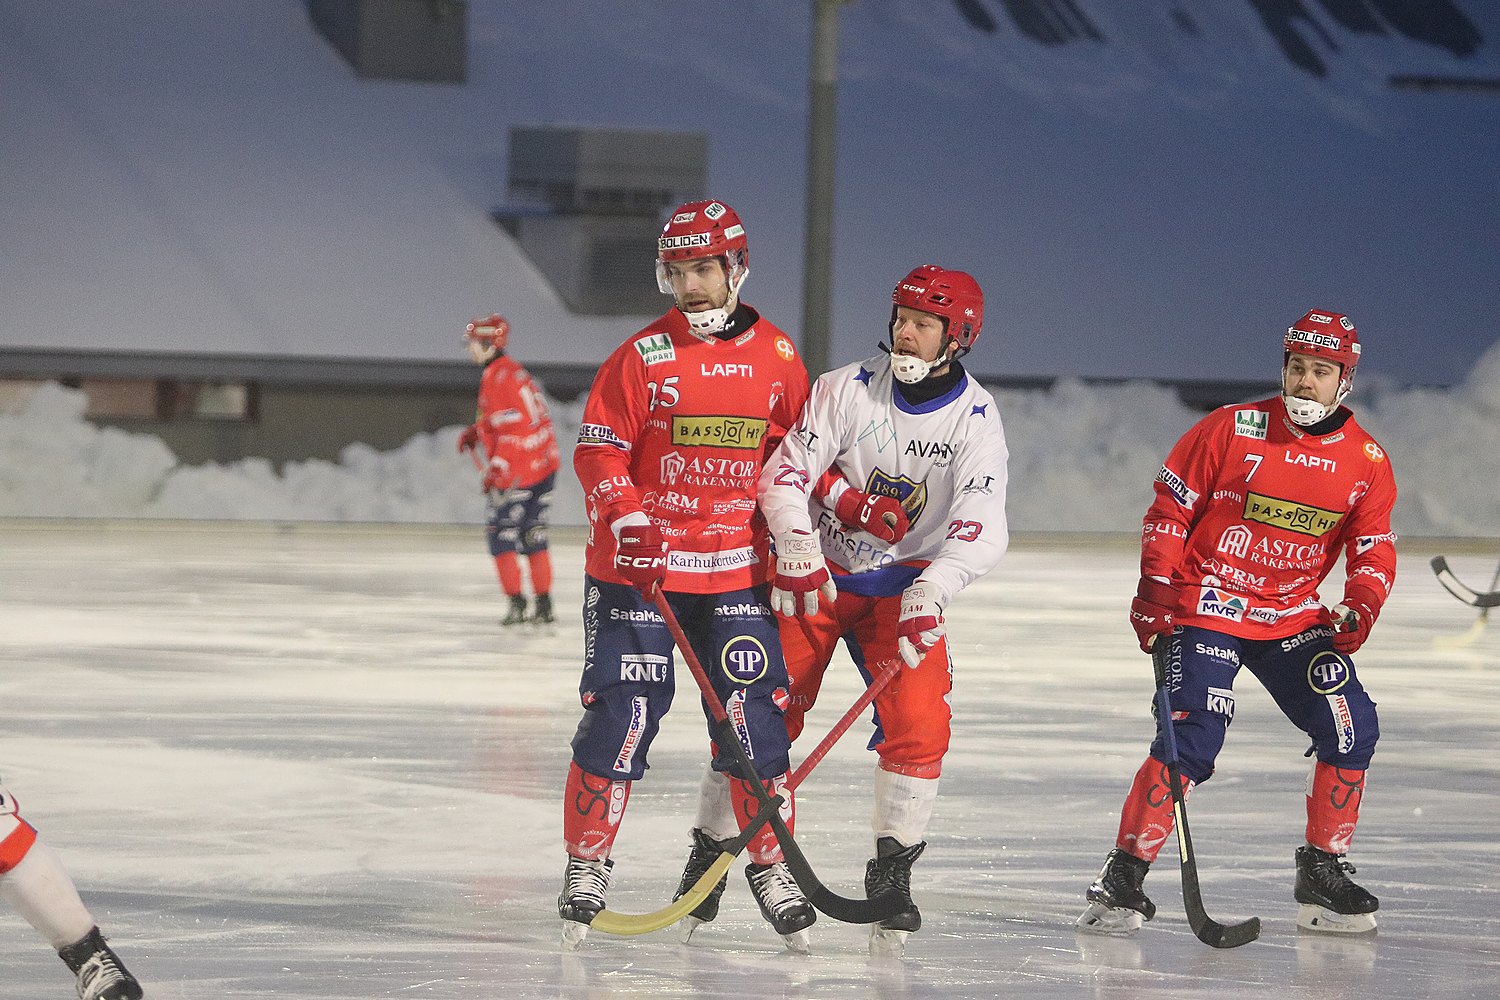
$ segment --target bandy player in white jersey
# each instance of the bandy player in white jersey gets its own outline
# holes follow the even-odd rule
[[[965,586],[997,566],[1009,542],[1006,516],[1007,448],[994,398],[967,374],[959,361],[980,335],[983,293],[970,274],[925,264],[903,278],[893,292],[889,352],[820,376],[796,426],[765,465],[759,498],[779,553],[772,592],[791,683],[787,720],[791,738],[797,738],[840,638],[866,679],[899,657],[906,666],[876,697],[876,729],[869,746],[878,753],[873,826],[876,853],[867,865],[866,888],[870,896],[893,889],[906,897],[906,909],[872,929],[871,951],[898,954],[921,917],[909,894],[911,865],[920,855],[950,737],[952,671],[942,612]]]

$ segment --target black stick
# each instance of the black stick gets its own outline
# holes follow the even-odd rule
[[[829,890],[818,877],[796,843],[756,772],[728,716],[662,591],[657,588],[653,593],[653,600],[697,683],[714,720],[714,737],[720,746],[728,748],[737,770],[759,800],[762,814],[769,811],[769,821],[780,845],[787,864],[798,884],[814,907],[829,916],[842,921],[859,924],[877,923],[903,911],[907,904],[896,891],[889,890],[872,899],[844,897]]]
[[[1190,926],[1200,941],[1217,948],[1233,948],[1249,943],[1259,936],[1261,925],[1259,917],[1251,917],[1239,923],[1225,925],[1212,919],[1204,908],[1188,823],[1170,700],[1170,686],[1167,675],[1168,639],[1159,635],[1153,647],[1152,657],[1157,689],[1157,708],[1167,753],[1166,765],[1175,816],[1175,827],[1180,849],[1182,889],[1185,909]]]
[[[1496,574],[1491,583],[1489,593],[1479,593],[1463,584],[1450,570],[1444,556],[1435,556],[1430,564],[1439,581],[1447,590],[1461,601],[1474,607],[1482,609],[1481,616],[1486,616],[1489,608],[1500,606],[1500,590],[1495,589],[1500,582],[1500,566],[1497,566]]]

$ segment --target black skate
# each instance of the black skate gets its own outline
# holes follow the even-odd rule
[[[797,884],[784,861],[769,865],[749,864],[746,868],[746,876],[764,917],[782,937],[789,949],[801,953],[810,952],[810,933],[806,930],[816,921],[816,912]]]
[[[605,896],[611,878],[613,862],[607,859],[587,860],[569,855],[563,882],[563,889],[558,899],[558,913],[563,922],[562,941],[565,950],[575,950],[586,936],[592,920],[605,906]]]
[[[905,847],[893,837],[882,837],[877,840],[876,857],[868,861],[865,878],[866,895],[871,898],[889,892],[898,893],[906,905],[902,911],[872,927],[869,947],[872,956],[899,957],[904,955],[906,938],[921,927],[921,914],[910,894],[911,867],[924,851],[926,843],[922,842],[910,847]]]
[[[1090,904],[1075,922],[1076,929],[1089,933],[1122,936],[1133,934],[1142,926],[1143,921],[1153,919],[1157,907],[1142,890],[1142,884],[1150,866],[1149,862],[1116,848],[1109,853],[1099,875],[1085,893]]]
[[[529,622],[535,624],[547,624],[556,622],[551,599],[549,594],[536,594],[534,600],[534,608]]]
[[[129,973],[95,926],[82,940],[59,951],[59,955],[77,977],[77,990],[80,1000],[141,1000],[143,993],[138,981]]]
[[[702,829],[694,828],[691,832],[691,848],[674,901],[686,894],[710,868],[723,852],[721,842],[711,839]],[[704,923],[713,921],[717,917],[721,898],[727,886],[727,871],[713,889],[679,924],[682,943],[687,943],[698,926]]]
[[[526,602],[524,596],[516,595],[509,598],[509,609],[505,617],[501,620],[500,624],[507,627],[520,624],[524,624],[527,620]]]
[[[1297,920],[1299,927],[1316,931],[1338,933],[1363,933],[1372,931],[1377,927],[1373,913],[1379,909],[1379,899],[1347,877],[1357,869],[1341,855],[1331,854],[1309,845],[1297,848],[1295,856],[1297,873],[1293,898],[1300,904]]]

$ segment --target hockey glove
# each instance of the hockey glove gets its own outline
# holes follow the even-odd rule
[[[649,598],[663,584],[666,573],[666,544],[658,528],[648,520],[642,511],[618,518],[612,525],[618,544],[613,566],[619,575]]]
[[[1346,592],[1343,601],[1331,610],[1335,632],[1333,640],[1334,648],[1341,654],[1353,654],[1364,644],[1376,620],[1378,613],[1373,602],[1358,592],[1352,594]]]
[[[819,538],[803,530],[794,530],[791,534],[777,539],[777,554],[776,569],[770,596],[771,607],[776,613],[789,617],[801,614],[812,616],[818,609],[818,594],[822,594],[830,603],[836,599],[837,592],[822,555]]]
[[[1158,636],[1170,633],[1174,626],[1174,616],[1178,601],[1178,590],[1169,583],[1144,575],[1138,585],[1137,593],[1130,606],[1130,622],[1137,635],[1140,648],[1149,653]]]
[[[843,524],[849,527],[864,531],[890,544],[898,542],[906,535],[910,527],[908,515],[895,498],[879,494],[868,494],[851,487],[842,493],[836,501],[834,513]]]
[[[946,630],[941,610],[935,602],[935,594],[931,585],[919,580],[906,588],[902,595],[900,615],[897,628],[899,653],[909,668],[916,668],[927,652],[933,648],[944,635]]]
[[[490,459],[489,467],[483,479],[482,488],[485,493],[494,490],[503,492],[509,489],[515,483],[508,463],[503,457],[495,456]]]
[[[479,429],[477,424],[466,427],[461,433],[458,439],[457,446],[459,454],[471,451],[477,446],[479,439]]]

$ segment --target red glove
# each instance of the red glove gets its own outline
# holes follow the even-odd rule
[[[479,438],[479,429],[477,424],[466,427],[459,437],[457,446],[460,454],[472,450],[477,446]]]
[[[868,494],[850,486],[836,501],[834,513],[845,526],[865,531],[888,543],[893,544],[900,541],[908,532],[910,525],[907,513],[895,498],[879,494]]]
[[[494,490],[505,491],[511,488],[514,483],[509,464],[502,458],[494,455],[491,459],[482,483],[482,491],[487,492]]]
[[[1331,609],[1335,634],[1333,640],[1334,647],[1339,653],[1352,654],[1364,644],[1378,616],[1377,603],[1364,593],[1357,591],[1353,593],[1346,592],[1343,602]]]
[[[1130,622],[1138,637],[1140,648],[1149,653],[1158,635],[1170,634],[1174,626],[1174,617],[1179,597],[1178,588],[1150,577],[1142,577],[1130,608]]]
[[[649,597],[662,585],[666,574],[666,544],[658,528],[648,521],[644,524],[615,524],[615,529],[618,541],[618,546],[614,561],[615,570],[629,583]],[[630,514],[620,520],[630,520]],[[643,514],[635,516],[645,519]]]

